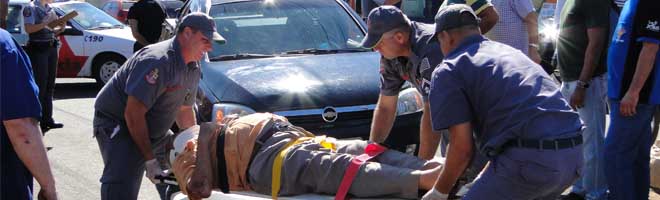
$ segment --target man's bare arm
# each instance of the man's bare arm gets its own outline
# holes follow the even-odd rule
[[[42,138],[42,134],[36,120],[32,118],[22,118],[3,121],[3,125],[5,126],[9,138],[17,155],[37,181],[42,189],[43,190],[39,193],[48,199],[57,199],[56,192],[55,181],[53,177]]]
[[[441,172],[435,185],[435,189],[441,193],[448,194],[457,180],[467,167],[473,155],[473,151],[472,130],[470,122],[466,122],[449,127],[450,137],[450,143],[448,147],[446,162],[444,167]]]
[[[185,106],[185,105],[180,107],[179,111],[176,118],[176,122],[179,128],[179,129],[184,130],[195,125],[196,125],[196,120],[195,113],[192,106]]]
[[[147,45],[150,43],[146,41],[146,40],[138,31],[138,21],[134,19],[129,19],[128,21],[131,28],[131,31],[133,36],[136,40],[139,43],[146,46]]]
[[[642,49],[639,56],[635,72],[631,83],[624,97],[622,98],[620,106],[620,113],[624,116],[632,116],[636,114],[636,107],[638,103],[639,94],[645,83],[649,75],[653,68],[654,63],[657,58],[656,55],[659,48],[658,44],[648,42],[644,42]]]
[[[398,97],[396,96],[390,96],[380,95],[376,108],[374,111],[373,119],[370,134],[370,141],[381,143],[386,140],[392,128],[395,119]]]
[[[491,6],[486,8],[478,14],[478,16],[481,20],[479,26],[481,30],[482,34],[484,34],[491,30],[499,20],[499,16],[497,12],[494,7],[495,6]]]
[[[137,146],[145,160],[148,161],[154,159],[154,155],[151,146],[148,129],[146,123],[146,114],[148,110],[144,104],[139,100],[133,96],[129,96],[127,101],[126,106],[124,113],[124,117],[126,121],[128,127],[129,133],[134,142]]]
[[[437,150],[438,145],[441,138],[440,133],[433,131],[431,125],[430,106],[428,102],[424,102],[424,108],[420,126],[420,145],[418,157],[422,159],[429,160],[433,158]]]
[[[538,15],[534,12],[530,12],[524,19],[527,28],[528,36],[529,47],[528,52],[529,56],[534,62],[539,63],[541,62],[541,58],[538,51],[539,40],[538,33]]]

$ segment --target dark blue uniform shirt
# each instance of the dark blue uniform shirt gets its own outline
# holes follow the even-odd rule
[[[623,9],[616,28],[612,38],[608,56],[608,95],[610,99],[620,100],[626,93],[632,81],[637,65],[643,42],[647,42],[660,44],[660,12],[657,11],[660,6],[660,1],[656,0],[628,0]],[[646,104],[660,104],[660,72],[660,50],[656,55],[653,69],[639,94],[639,103]]]
[[[29,59],[27,55],[16,41],[14,41],[9,33],[3,29],[0,29],[0,116],[3,121],[24,118],[31,118],[40,119],[41,115],[41,107],[38,98],[38,88],[33,78],[32,71]],[[14,199],[19,200],[28,199],[32,199],[32,176],[16,154],[8,137],[6,128],[0,123],[0,158],[1,163],[0,178],[0,199]]]
[[[498,149],[507,141],[515,138],[532,139],[550,139],[572,137],[581,129],[581,124],[578,114],[571,110],[567,102],[561,94],[558,85],[544,71],[542,67],[530,60],[526,55],[511,47],[497,42],[491,41],[480,35],[475,35],[467,38],[455,49],[449,53],[433,73],[431,89],[429,98],[433,129],[437,131],[465,122],[472,122],[476,143],[482,152],[486,147]]]

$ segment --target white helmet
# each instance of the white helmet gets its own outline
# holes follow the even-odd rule
[[[193,126],[188,128],[183,131],[180,132],[175,138],[173,142],[173,145],[174,149],[170,151],[169,160],[170,158],[170,164],[174,165],[174,161],[178,155],[184,151],[187,143],[189,140],[197,138],[197,137],[199,133],[200,127],[199,125],[195,125]]]

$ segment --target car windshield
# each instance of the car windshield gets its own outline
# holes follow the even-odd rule
[[[20,19],[21,11],[21,7],[18,5],[9,5],[8,8],[7,21],[7,25],[6,30],[11,33],[20,33],[21,31],[21,25],[19,19]]]
[[[218,31],[227,41],[224,45],[213,43],[214,50],[208,54],[210,59],[235,55],[259,55],[317,53],[323,52],[330,53],[345,52],[340,50],[360,49],[358,45],[365,35],[355,20],[335,1],[321,0],[300,0],[278,1],[268,0],[264,1],[243,1],[231,3],[212,5],[209,14],[215,20]],[[249,58],[254,56],[244,56],[241,58]]]
[[[163,5],[167,15],[167,18],[176,18],[177,16],[177,9],[178,9],[182,7],[184,3],[182,1],[176,0],[164,0],[166,1],[161,1],[161,5]]]
[[[72,3],[68,4],[63,4],[58,6],[64,13],[68,13],[75,10],[79,14],[72,19],[80,25],[81,25],[83,29],[89,30],[93,30],[115,28],[122,28],[124,25],[116,19],[88,3]]]

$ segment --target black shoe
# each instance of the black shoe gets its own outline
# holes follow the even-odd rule
[[[42,136],[45,136],[46,132],[50,130],[50,127],[46,126],[45,124],[41,124],[40,126],[42,134]]]
[[[576,193],[571,192],[571,193],[567,194],[569,195],[563,196],[559,199],[561,200],[584,200],[585,198],[583,196]]]
[[[51,121],[53,122],[48,122],[44,124],[46,126],[51,129],[63,128],[63,124],[59,122]]]

